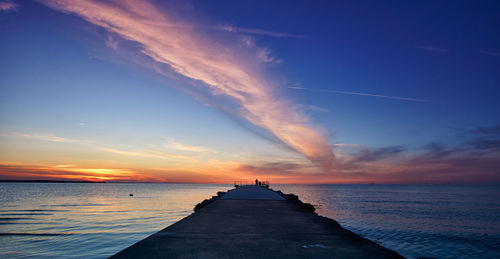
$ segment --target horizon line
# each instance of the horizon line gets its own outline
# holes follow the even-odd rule
[[[31,180],[13,179],[15,180],[7,179],[0,179],[0,183],[9,183],[7,182],[16,183],[70,183],[115,183],[128,184],[132,183],[149,184],[213,184],[232,185],[235,183],[231,183],[213,182],[214,183],[206,182],[203,183],[199,182],[166,182],[144,181],[99,181],[77,180],[37,180],[35,179]],[[274,183],[274,185],[450,185],[500,185],[500,182],[496,183],[487,182],[469,183],[455,183],[451,182],[435,183],[386,183],[370,182],[336,183],[281,183],[277,182],[279,183]],[[247,184],[250,185],[255,185],[253,184]],[[269,184],[272,185],[273,183]]]

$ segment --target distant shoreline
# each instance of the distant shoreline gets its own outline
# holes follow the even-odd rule
[[[339,186],[346,185],[346,186],[351,185],[381,186],[385,185],[396,186],[439,186],[443,185],[460,186],[496,186],[500,185],[500,183],[302,183],[294,183],[290,184],[274,184],[277,185],[335,185]],[[195,184],[206,185],[204,184],[213,185],[234,185],[231,183],[203,183],[181,182],[126,182],[104,181],[86,181],[82,180],[80,181],[76,180],[70,181],[72,180],[1,180],[0,178],[0,183],[17,183],[15,182],[22,183],[98,183],[121,184]]]
[[[107,183],[104,181],[74,181],[56,180],[0,180],[0,182],[16,182],[35,183]]]

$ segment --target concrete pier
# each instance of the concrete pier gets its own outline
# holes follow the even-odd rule
[[[318,215],[299,206],[295,203],[287,200],[277,192],[258,186],[242,186],[234,190],[228,192],[191,215],[112,256],[111,258],[402,258],[399,254],[344,229],[335,221]]]

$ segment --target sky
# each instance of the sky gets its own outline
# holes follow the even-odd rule
[[[275,183],[460,183],[500,183],[500,3],[496,1],[220,1],[93,1],[41,0],[37,1],[0,1],[0,180],[79,180],[121,182],[166,182],[231,183],[235,181],[252,181],[257,178]]]

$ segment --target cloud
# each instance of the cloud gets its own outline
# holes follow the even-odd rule
[[[434,142],[424,146],[420,151],[414,150],[407,152],[407,148],[402,146],[394,146],[371,149],[366,149],[353,155],[349,155],[337,160],[336,169],[339,175],[348,178],[352,181],[391,183],[500,183],[500,124],[489,127],[479,127],[463,131],[470,136],[463,137],[461,142],[452,147],[448,147],[438,142]],[[381,161],[387,158],[394,158],[389,161]]]
[[[279,32],[259,29],[251,28],[238,27],[230,25],[204,25],[181,23],[177,23],[171,22],[173,23],[165,24],[162,26],[169,27],[179,29],[186,29],[188,30],[193,29],[210,30],[221,31],[225,32],[242,34],[253,35],[266,36],[280,38],[304,38],[306,35],[287,33],[289,32]]]
[[[385,147],[374,149],[365,149],[356,154],[351,162],[352,163],[364,162],[381,160],[387,158],[397,155],[401,153],[407,149],[403,146],[388,146],[390,147]]]
[[[486,152],[490,153],[491,152],[500,151],[500,124],[488,127],[477,127],[466,131],[466,133],[472,135],[472,139],[465,142],[464,145],[464,149],[466,149],[477,152]]]
[[[325,108],[313,105],[309,105],[308,107],[307,105],[307,110],[319,112],[329,112],[329,110]]]
[[[477,139],[466,143],[472,150],[483,151],[500,150],[500,139]]]
[[[483,137],[486,136],[496,137],[500,137],[500,124],[496,125],[487,127],[478,127],[471,129],[467,130],[466,132],[474,135]]]
[[[252,180],[256,178],[264,178],[261,180],[268,180],[272,183],[313,183],[324,182],[329,177],[334,177],[333,175],[319,170],[309,164],[300,163],[288,161],[256,161],[251,164],[241,163],[232,168],[232,172],[236,172],[240,180]]]
[[[353,95],[381,98],[389,99],[406,101],[419,102],[435,102],[429,100],[413,98],[405,97],[391,96],[376,94],[366,93],[343,91],[329,89],[325,89],[307,88],[295,86],[290,86],[289,89],[303,90],[308,91],[321,92],[325,92],[338,94]]]
[[[17,4],[9,1],[2,1],[4,2],[0,2],[0,11],[16,11],[21,7]]]
[[[438,142],[432,142],[420,148],[410,149],[404,146],[392,146],[373,148],[363,148],[357,152],[350,154],[338,154],[335,165],[336,174],[330,174],[307,162],[299,162],[295,160],[285,160],[278,158],[270,158],[266,161],[238,162],[227,162],[211,161],[201,167],[187,168],[150,168],[138,170],[94,167],[86,168],[62,163],[48,166],[25,166],[21,164],[0,163],[0,179],[64,179],[106,181],[164,181],[189,182],[206,182],[229,183],[235,180],[241,180],[246,181],[261,177],[274,183],[386,183],[409,184],[430,183],[434,184],[465,183],[500,184],[500,124],[487,127],[478,127],[470,129],[465,129],[457,135],[462,138],[460,142],[452,146],[448,146]],[[159,157],[166,159],[165,153],[144,150],[138,151],[128,151],[112,149],[106,151],[126,156],[149,157]],[[334,143],[330,145],[339,147],[352,146],[359,150],[359,145],[340,143]],[[142,175],[141,171],[148,172]]]
[[[500,124],[488,127],[480,127],[464,130],[469,136],[462,139],[462,141],[450,147],[438,142],[429,143],[421,148],[410,150],[403,146],[393,146],[374,148],[365,148],[355,154],[338,154],[335,165],[336,175],[331,175],[315,170],[307,165],[291,162],[284,162],[258,161],[251,164],[241,164],[234,169],[249,178],[265,175],[276,182],[285,183],[389,183],[409,184],[430,183],[436,184],[451,183],[462,183],[500,184]]]
[[[197,161],[191,157],[164,152],[149,150],[131,151],[121,150],[109,148],[101,148],[101,150],[106,152],[127,156],[144,157],[148,157],[160,159],[181,159],[186,160]]]
[[[167,138],[167,143],[164,145],[166,148],[184,151],[193,152],[203,152],[214,153],[218,153],[218,152],[212,149],[206,147],[191,145],[186,144],[178,142],[173,140],[168,140]]]
[[[221,44],[217,41],[199,33],[188,26],[170,26],[177,24],[186,24],[174,18],[169,14],[160,12],[157,8],[147,1],[120,1],[106,2],[98,1],[42,0],[46,5],[57,10],[78,15],[87,21],[103,28],[110,32],[127,40],[140,44],[140,52],[149,57],[158,63],[168,65],[172,70],[185,77],[202,83],[209,89],[214,96],[224,96],[239,105],[239,115],[255,125],[266,129],[288,146],[301,153],[311,161],[328,171],[334,158],[333,152],[319,128],[311,123],[308,117],[301,113],[295,104],[282,98],[276,92],[276,86],[270,84],[268,79],[261,75],[260,60],[255,57],[256,53],[241,53],[241,49]],[[265,31],[230,27],[224,27],[226,31],[251,33],[264,35],[287,36],[279,33],[273,34]]]
[[[38,140],[45,141],[63,143],[84,143],[84,141],[73,139],[61,137],[50,134],[40,134],[34,133],[36,134],[16,133],[11,133],[7,134],[2,134],[2,136],[10,137],[14,137],[21,138]]]
[[[268,63],[281,63],[282,61],[282,59],[278,59],[271,55],[271,52],[266,48],[260,48],[257,52],[257,58],[263,62]]]
[[[451,149],[447,149],[443,144],[436,142],[434,142],[424,146],[425,153],[424,154],[420,156],[420,158],[431,159],[440,159],[448,156],[454,153],[456,151]]]
[[[74,166],[72,165],[67,165],[64,164],[60,165],[55,165],[51,167],[60,168],[65,168]]]
[[[252,48],[256,46],[256,43],[254,38],[252,37],[244,36],[246,37],[242,37],[242,41],[247,48]]]
[[[500,56],[500,52],[484,51],[480,51],[481,53],[492,56]]]
[[[133,170],[113,168],[90,168],[76,167],[69,165],[58,166],[36,165],[10,164],[0,163],[0,179],[11,180],[70,180],[103,181],[113,181],[117,182],[124,181],[149,181],[160,180],[155,178],[152,176],[145,176]]]
[[[344,143],[332,143],[334,144],[330,144],[334,147],[359,147],[360,145],[360,144]]]
[[[315,170],[309,166],[295,163],[285,163],[257,162],[250,164],[242,164],[232,169],[247,179],[264,176],[273,183],[350,183],[413,184],[441,184],[446,183],[471,184],[475,183],[486,184],[500,184],[500,157],[497,152],[495,156],[462,155],[446,157],[436,157],[420,155],[406,155],[390,163],[379,161],[366,161],[355,163],[344,162],[342,158],[337,158],[336,168],[337,174],[333,175]]]
[[[424,46],[419,46],[418,48],[432,52],[443,53],[451,52],[449,51],[451,50],[438,46],[431,45],[428,45]]]
[[[119,42],[113,37],[110,35],[109,35],[106,40],[105,42],[106,46],[107,46],[115,51],[117,51],[119,46]]]
[[[245,164],[240,164],[237,170],[241,170],[246,172],[250,172],[256,174],[265,175],[267,176],[286,175],[288,176],[294,173],[297,174],[297,173],[301,174],[305,168],[310,167],[310,166],[302,164],[297,163],[283,162],[266,162],[262,163],[259,163],[255,165]]]
[[[435,157],[427,155],[414,157],[414,158],[402,162],[390,169],[392,176],[400,182],[423,183],[500,183],[500,165],[499,154],[497,153],[492,156],[486,156],[469,153],[459,153],[443,157]]]
[[[257,47],[256,40],[252,37],[248,36],[244,36],[241,40],[243,44],[246,48],[251,49],[255,51],[256,55],[255,55],[258,60],[264,63],[276,63],[278,64],[283,62],[283,60],[275,57],[271,54],[271,52],[268,48],[262,47]]]
[[[282,38],[304,38],[305,36],[303,35],[293,34],[285,32],[277,32],[258,29],[236,27],[229,25],[224,25],[220,26],[211,26],[206,28],[224,31],[229,32],[238,33],[251,34],[264,36],[268,36]]]
[[[230,168],[225,163],[221,169],[216,165],[211,165],[211,167],[197,168],[188,169],[184,168],[175,168],[171,167],[165,168],[147,168],[137,169],[117,168],[87,167],[68,165],[38,165],[19,163],[10,163],[0,162],[0,180],[68,180],[79,181],[83,180],[92,181],[121,182],[180,182],[203,183],[232,183],[235,178],[233,171],[229,170],[234,168]]]

